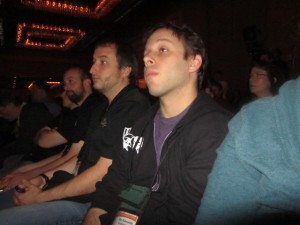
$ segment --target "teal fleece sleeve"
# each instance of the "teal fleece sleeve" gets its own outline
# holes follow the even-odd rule
[[[251,220],[252,214],[255,210],[256,204],[255,205],[256,191],[258,185],[260,173],[240,158],[238,153],[239,149],[236,145],[235,132],[239,132],[240,128],[240,118],[236,117],[232,122],[230,127],[231,131],[227,136],[223,143],[218,150],[218,156],[213,169],[209,176],[209,180],[198,213],[196,220],[196,225],[209,225],[220,224],[224,225],[226,224],[230,225],[237,224],[247,224],[247,221]]]

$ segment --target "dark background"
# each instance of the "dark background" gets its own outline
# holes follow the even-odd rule
[[[300,66],[300,0],[294,0],[122,0],[106,15],[100,18],[91,18],[64,13],[48,12],[25,6],[20,0],[0,0],[1,4],[0,9],[0,88],[25,88],[33,80],[39,78],[50,80],[60,80],[64,71],[69,67],[75,65],[80,65],[87,69],[90,67],[93,49],[96,40],[104,35],[113,34],[128,40],[136,49],[141,61],[143,52],[142,35],[145,29],[153,23],[165,20],[172,20],[188,24],[201,34],[205,42],[209,59],[209,68],[208,72],[213,73],[218,70],[223,72],[222,79],[227,80],[231,89],[237,91],[242,95],[247,92],[249,69],[254,56],[264,49],[272,51],[279,48],[282,52],[282,58],[289,65],[291,77],[295,77],[299,74]],[[70,27],[85,30],[87,34],[78,43],[68,50],[59,50],[28,48],[16,43],[17,23],[35,23]],[[93,8],[100,1],[94,0],[88,1],[70,0],[69,3],[80,4]],[[42,37],[39,41],[50,41]]]

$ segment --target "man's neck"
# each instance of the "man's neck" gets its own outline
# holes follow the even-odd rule
[[[192,92],[186,93],[184,95],[176,96],[172,96],[164,97],[160,98],[160,108],[162,116],[165,118],[175,117],[176,116],[186,109],[195,99],[197,96],[198,92],[196,91]]]

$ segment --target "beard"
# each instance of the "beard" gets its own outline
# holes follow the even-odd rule
[[[82,90],[78,93],[77,93],[74,91],[67,91],[66,94],[68,98],[69,98],[71,102],[75,103],[77,106],[79,102],[84,98],[84,94],[85,94],[84,90]]]

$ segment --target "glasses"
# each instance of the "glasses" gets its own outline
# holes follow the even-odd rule
[[[267,76],[267,74],[265,73],[251,73],[250,76],[250,78],[262,78]]]

